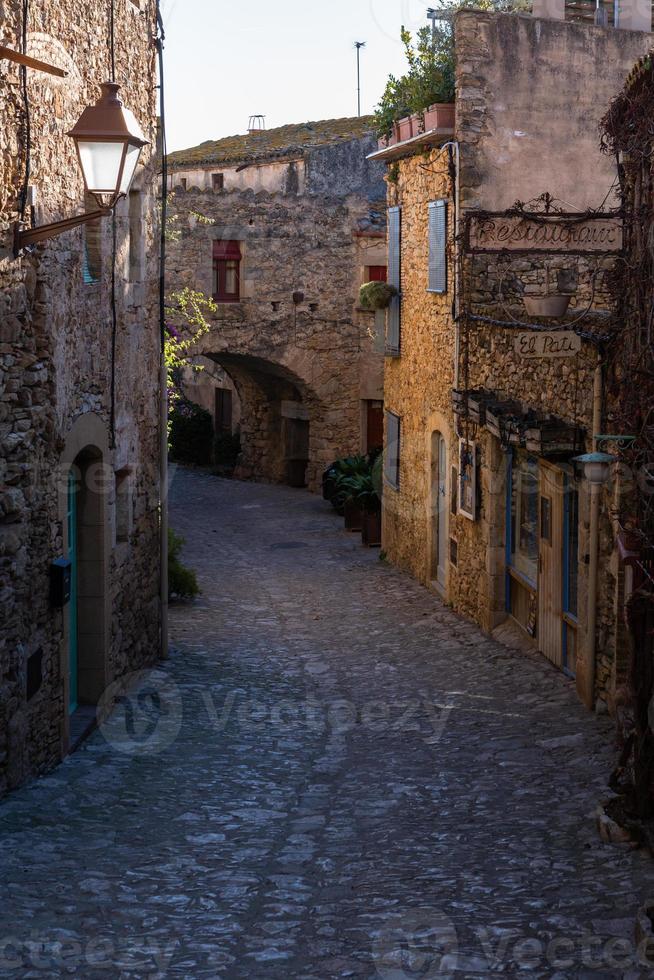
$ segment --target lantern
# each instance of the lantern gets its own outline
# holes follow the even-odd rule
[[[77,123],[68,134],[75,142],[86,188],[96,199],[100,207],[112,208],[120,197],[128,195],[142,149],[148,142],[132,112],[125,108],[119,96],[119,86],[112,81],[101,84],[102,95],[96,104],[85,109]]]
[[[616,457],[607,453],[595,451],[575,458],[574,462],[581,464],[583,467],[585,477],[592,486],[599,486],[603,485],[608,481],[610,473],[610,465],[616,461]]]

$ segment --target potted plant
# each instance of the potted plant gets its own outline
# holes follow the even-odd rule
[[[343,516],[345,509],[345,503],[351,493],[347,485],[347,479],[356,475],[368,472],[370,468],[369,460],[364,455],[340,458],[330,465],[323,475],[323,498],[331,502],[337,513]]]
[[[381,545],[381,500],[376,488],[376,482],[371,469],[368,473],[356,475],[347,479],[347,488],[362,510],[362,524],[361,531],[363,544],[372,547]]]
[[[364,514],[361,503],[353,496],[348,496],[344,502],[344,522],[345,530],[358,532],[362,531]]]
[[[360,288],[359,299],[359,304],[362,309],[374,311],[387,309],[392,299],[399,294],[396,287],[388,283],[379,281],[374,281],[363,284]]]

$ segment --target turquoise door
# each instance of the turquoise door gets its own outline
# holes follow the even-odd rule
[[[74,472],[70,470],[68,480],[68,504],[67,511],[68,533],[68,556],[71,563],[71,593],[69,607],[69,713],[72,714],[78,706],[78,626],[77,619],[78,613],[77,590],[77,548],[78,540],[77,517],[77,483]]]

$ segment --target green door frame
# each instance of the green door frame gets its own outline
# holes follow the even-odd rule
[[[71,563],[71,584],[69,610],[69,714],[73,713],[78,707],[78,554],[77,497],[78,486],[75,471],[71,469],[68,476],[67,512],[68,532],[68,556]]]

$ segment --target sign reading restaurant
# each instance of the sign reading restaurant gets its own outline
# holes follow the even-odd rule
[[[470,252],[493,252],[504,251],[529,252],[618,253],[622,251],[622,223],[620,218],[613,215],[599,214],[587,217],[560,214],[529,216],[530,215],[484,214],[476,215],[472,212],[468,217],[467,245]]]

